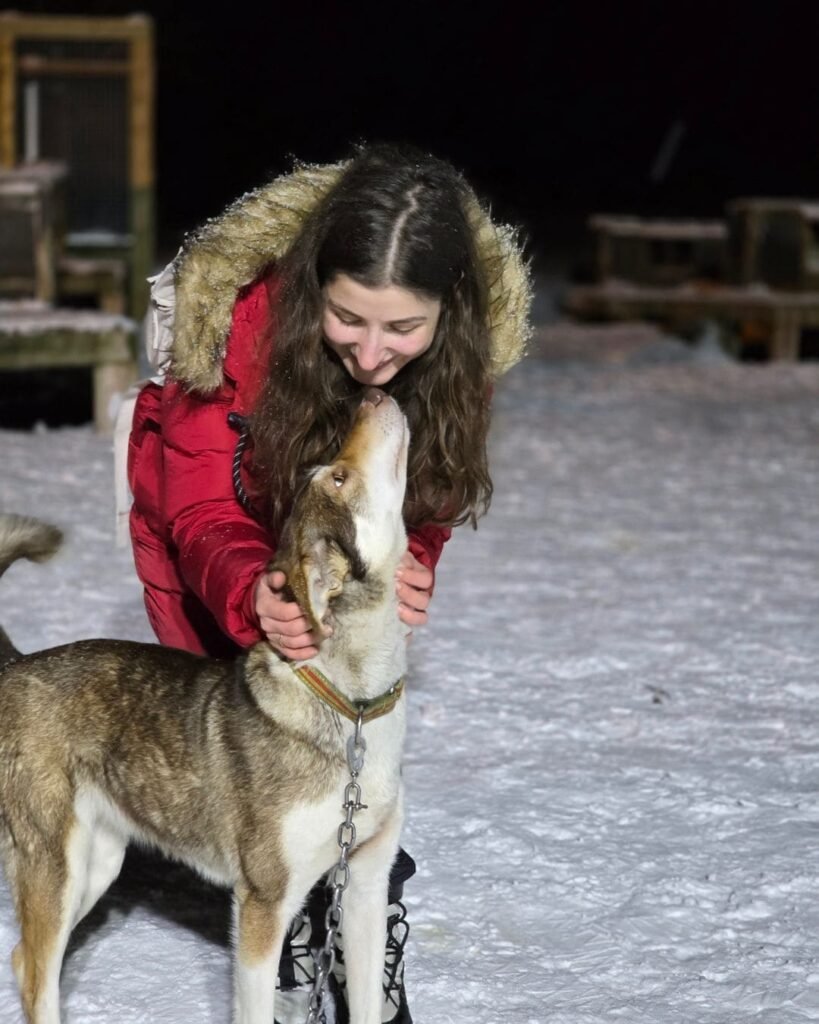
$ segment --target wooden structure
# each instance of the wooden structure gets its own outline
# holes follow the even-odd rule
[[[749,345],[763,348],[771,359],[798,360],[803,332],[819,330],[819,201],[747,199],[730,203],[726,222],[653,221],[621,217],[594,217],[589,222],[597,237],[597,284],[571,288],[564,303],[568,312],[582,318],[653,320],[682,332],[696,327],[708,318],[730,328],[738,355]]]
[[[98,288],[110,307],[118,278],[127,282],[123,304],[130,316],[141,317],[147,305],[147,278],[153,269],[154,233],[154,164],[153,143],[154,89],[152,21],[141,15],[125,18],[101,18],[32,16],[0,11],[0,167],[11,169],[45,160],[60,160],[69,167],[65,187],[65,256],[69,262],[56,272],[64,276],[67,293],[95,295]]]
[[[0,300],[0,348],[0,371],[87,366],[93,375],[94,421],[99,430],[111,431],[117,397],[137,376],[135,322],[120,314],[138,318],[145,312],[154,249],[153,90],[152,22],[144,16],[115,19],[31,16],[0,12]],[[62,300],[92,301],[96,309],[60,308]]]
[[[127,304],[127,268],[120,259],[103,257],[87,258],[65,255],[60,259],[58,269],[58,290],[61,298],[69,299],[91,295],[95,297],[100,309],[109,313],[124,314]]]
[[[727,227],[722,221],[644,220],[628,217],[596,216],[591,218],[590,225],[596,236],[597,250],[597,272],[599,280],[619,279],[641,284],[662,286],[675,285],[694,278],[720,278],[725,270]]]
[[[102,432],[112,432],[116,413],[116,398],[136,379],[135,342],[136,325],[124,317],[93,311],[73,309],[56,309],[38,301],[8,303],[0,302],[0,371],[47,369],[58,367],[89,367],[93,373],[94,425]]]
[[[795,199],[741,199],[728,205],[728,222],[730,226],[732,279],[738,284],[749,285],[757,281],[782,290],[819,291],[819,203]]]
[[[704,286],[700,284],[683,285],[673,288],[655,288],[614,281],[591,286],[580,286],[570,289],[566,303],[567,311],[583,319],[602,320],[644,320],[658,322],[675,331],[687,332],[695,329],[707,319],[735,327],[735,347],[739,356],[748,341],[762,345],[771,359],[792,361],[799,359],[802,330],[819,328],[819,292],[792,293],[774,292],[769,289],[728,285]]]
[[[62,248],[64,219],[62,190],[67,172],[65,165],[57,163],[38,163],[12,169],[0,168],[0,298],[15,298],[31,296],[45,302],[53,302],[56,296],[56,275]]]

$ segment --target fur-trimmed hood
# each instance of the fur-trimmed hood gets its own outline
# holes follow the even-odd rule
[[[221,214],[188,236],[173,265],[175,284],[175,311],[169,371],[193,390],[208,392],[220,386],[226,344],[238,291],[253,282],[266,267],[282,257],[298,234],[304,220],[339,179],[345,164],[317,166],[299,165],[295,170],[238,199]],[[475,198],[467,211],[490,285],[490,304],[493,374],[499,376],[521,359],[531,332],[529,317],[532,294],[530,275],[514,228],[494,223]]]

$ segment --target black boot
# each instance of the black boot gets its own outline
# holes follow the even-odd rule
[[[275,1019],[274,1024],[304,1024],[308,1013],[310,997],[313,991],[315,971],[315,963],[312,953],[312,931],[311,920],[307,913],[303,912],[294,919],[283,944],[279,966],[276,990]]]
[[[412,1024],[412,1019],[408,1008],[404,980],[404,963],[403,954],[409,932],[409,926],[406,920],[406,909],[401,901],[403,894],[403,883],[415,874],[416,868],[415,861],[401,848],[391,871],[388,895],[387,926],[383,987],[382,1024]],[[351,1024],[346,998],[346,974],[344,966],[343,936],[342,941],[337,947],[336,966],[330,978],[330,984],[335,1004],[336,1024]]]
[[[409,932],[409,926],[406,920],[406,909],[400,901],[390,902],[388,910],[387,925],[387,937],[383,985],[384,999],[382,1010],[382,1024],[412,1024],[412,1018],[409,1012],[404,984],[404,964],[403,953]]]

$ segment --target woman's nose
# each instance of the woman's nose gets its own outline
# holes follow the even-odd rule
[[[375,369],[380,361],[382,352],[382,340],[380,331],[372,331],[357,345],[356,358],[360,367],[364,370],[371,370]]]

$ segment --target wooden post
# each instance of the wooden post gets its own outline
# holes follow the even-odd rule
[[[130,133],[132,144],[130,157],[131,225],[135,246],[131,259],[130,314],[136,318],[142,318],[147,307],[148,292],[147,277],[151,274],[155,248],[154,227],[154,113],[153,40],[152,23],[147,18],[136,16],[130,20],[135,30],[131,48],[131,67],[129,79]]]
[[[793,362],[798,360],[799,356],[801,332],[801,317],[797,310],[784,308],[776,311],[773,320],[770,354],[772,360]]]
[[[9,21],[5,15],[0,14],[0,166],[11,167],[15,164],[15,118],[17,97],[16,92],[16,80],[14,36],[10,29]]]
[[[39,189],[32,197],[31,206],[35,245],[36,285],[36,298],[51,304],[55,297],[56,278],[55,269],[55,241],[53,227],[49,219],[50,208],[49,198],[43,189]]]

